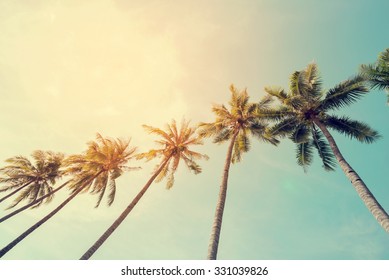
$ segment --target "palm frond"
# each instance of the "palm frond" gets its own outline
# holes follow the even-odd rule
[[[222,143],[228,140],[232,137],[233,133],[232,129],[226,128],[222,130],[221,130],[215,137],[213,141],[215,143]]]
[[[223,118],[230,118],[232,117],[230,112],[228,110],[224,105],[213,105],[212,108],[212,112],[216,114],[218,117]]]
[[[238,141],[235,141],[233,148],[233,154],[232,152],[231,162],[234,164],[241,161],[242,157],[242,152],[244,152],[240,149]]]
[[[167,133],[161,129],[146,125],[142,125],[144,129],[148,132],[152,134],[156,134],[160,136],[171,143],[173,143],[170,136]],[[174,125],[170,126],[173,128],[174,128]]]
[[[331,89],[327,92],[324,99],[321,103],[320,107],[322,110],[337,109],[348,106],[355,102],[369,91],[365,85],[365,79],[361,76],[356,76],[342,82]]]
[[[212,137],[217,134],[220,129],[218,125],[213,123],[199,123],[198,126],[198,135],[203,138],[210,137]]]
[[[347,117],[328,116],[325,120],[324,123],[326,126],[339,132],[340,133],[364,143],[373,143],[381,137],[377,131],[373,129],[367,124],[359,121],[353,120]]]
[[[259,119],[271,121],[275,121],[276,122],[288,117],[291,117],[296,115],[296,113],[294,112],[289,108],[285,106],[279,106],[275,108],[270,108],[256,111],[256,115]]]
[[[294,130],[292,133],[289,138],[295,143],[297,144],[304,143],[308,142],[310,138],[310,129],[304,124],[299,124]]]
[[[174,183],[174,173],[172,170],[167,177],[166,189],[167,188],[169,190],[173,187]]]
[[[307,167],[310,165],[311,165],[313,158],[313,153],[312,148],[313,150],[313,144],[312,146],[311,142],[306,142],[304,143],[296,144],[297,147],[296,152],[296,156],[298,165],[302,166],[305,172],[307,171]]]
[[[372,89],[377,88],[381,90],[385,89],[389,89],[389,48],[379,54],[377,61],[373,64],[361,65],[360,70],[361,75],[368,80],[370,84]],[[389,98],[388,101],[389,103]]]
[[[313,145],[317,150],[322,161],[324,169],[328,171],[332,171],[335,170],[336,164],[336,160],[332,151],[328,143],[325,139],[324,135],[318,130],[316,128],[312,128],[312,138],[313,136],[312,143]]]
[[[247,135],[246,130],[242,130],[240,134],[237,136],[236,141],[238,147],[241,152],[245,153],[249,151],[251,147],[250,141]]]
[[[288,94],[280,87],[266,87],[264,88],[265,92],[266,92],[272,96],[276,97],[276,98],[282,102],[288,98]]]
[[[104,196],[107,187],[108,179],[109,181],[109,176],[107,172],[105,172],[103,176],[98,176],[95,180],[93,186],[93,191],[92,189],[91,193],[98,193],[99,195],[98,200],[95,206],[95,208],[98,208]]]
[[[282,120],[271,127],[270,126],[269,131],[271,134],[272,135],[280,137],[284,137],[288,136],[292,134],[294,130],[296,125],[299,123],[295,117],[294,116],[292,117],[288,117]]]
[[[110,206],[113,204],[115,198],[116,192],[116,183],[115,179],[111,176],[109,180],[108,186],[109,190],[108,199],[107,203],[109,207]]]
[[[191,157],[184,155],[182,155],[182,158],[184,161],[189,170],[195,172],[193,173],[197,174],[201,173],[202,169],[201,168]]]
[[[168,162],[161,171],[158,175],[155,180],[155,182],[160,182],[166,177],[169,172],[169,162]],[[156,171],[159,167],[159,166],[158,164],[155,169]]]
[[[303,77],[302,71],[295,71],[290,77],[289,86],[290,84],[290,89],[289,89],[292,96],[301,96],[303,95],[301,90]]]
[[[305,77],[306,89],[306,93],[305,93],[309,99],[313,99],[321,96],[321,90],[322,82],[318,72],[318,68],[316,63],[310,63],[306,68],[304,71]]]
[[[269,109],[274,100],[274,99],[271,95],[267,94],[268,95],[263,96],[259,101],[257,105],[258,106],[258,110],[265,110]],[[251,112],[249,110],[249,114],[254,112],[255,111]],[[251,105],[254,105],[255,107],[255,103]]]

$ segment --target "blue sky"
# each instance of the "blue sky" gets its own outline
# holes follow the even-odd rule
[[[379,52],[389,47],[387,12],[389,8],[387,1],[216,1],[110,1],[43,1],[0,1],[0,85],[2,101],[0,107],[1,139],[0,160],[17,155],[29,155],[35,149],[51,150],[72,154],[82,152],[99,131],[103,136],[132,138],[131,143],[141,151],[153,148],[153,138],[141,128],[142,123],[159,127],[173,119],[191,118],[193,124],[212,121],[211,104],[228,104],[230,83],[241,89],[247,88],[253,102],[264,96],[264,86],[277,85],[287,88],[290,74],[313,61],[318,64],[325,88],[329,88],[355,74],[360,64],[374,62]],[[325,173],[317,157],[306,174],[295,162],[294,146],[288,140],[276,147],[253,141],[251,151],[245,155],[242,162],[231,167],[229,186],[218,257],[222,259],[389,259],[389,238],[368,211],[340,169]],[[200,163],[204,172],[195,176],[182,166],[178,172],[173,190],[166,190],[163,183],[154,184],[122,225],[94,255],[93,259],[205,259],[227,145],[216,145],[207,140],[198,150],[209,155],[210,160]],[[117,180],[118,189],[115,203],[110,207],[93,208],[97,198],[87,194],[80,195],[58,214],[7,254],[4,259],[78,259],[124,209],[148,179],[157,162],[134,162],[131,166],[142,166],[142,170],[127,173]],[[382,138],[372,145],[362,144],[332,133],[345,157],[361,176],[383,207],[389,211],[389,180],[385,173],[388,166],[389,111],[384,92],[373,91],[359,102],[339,113],[366,122],[381,133]],[[67,196],[65,191],[49,204],[22,214],[0,225],[0,245],[5,245],[61,202]],[[1,205],[0,211],[6,213],[6,205]]]

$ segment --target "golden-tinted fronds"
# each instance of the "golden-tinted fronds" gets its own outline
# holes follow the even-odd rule
[[[231,97],[228,103],[229,104],[229,108],[223,105],[213,105],[212,110],[215,115],[215,121],[210,123],[201,123],[198,125],[199,129],[199,135],[201,138],[212,137],[214,143],[223,143],[232,140],[235,134],[238,133],[238,134],[233,147],[232,162],[237,162],[241,160],[243,153],[249,151],[250,147],[249,136],[251,135],[263,140],[273,143],[277,142],[266,133],[265,133],[267,125],[266,120],[275,118],[278,112],[274,112],[269,108],[273,99],[271,95],[266,95],[257,103],[253,103],[249,102],[249,96],[247,90],[239,90],[233,85],[230,86]],[[275,141],[268,141],[269,137]]]
[[[127,167],[127,162],[135,156],[136,148],[129,146],[130,140],[116,139],[104,137],[97,133],[95,141],[91,141],[87,143],[88,148],[85,152],[79,155],[74,155],[70,156],[65,160],[66,168],[66,173],[73,176],[72,181],[69,186],[73,191],[73,192],[80,188],[83,188],[83,193],[89,191],[90,193],[99,195],[96,207],[99,206],[108,188],[108,206],[113,203],[116,190],[116,185],[115,180],[126,171],[137,169],[137,168]]]
[[[174,183],[174,175],[182,159],[189,169],[197,173],[201,172],[201,170],[195,161],[201,159],[208,159],[208,156],[189,150],[190,146],[195,145],[203,145],[202,138],[198,136],[196,127],[190,127],[190,122],[183,119],[179,127],[178,128],[175,119],[165,126],[165,130],[146,125],[142,125],[150,134],[155,134],[161,138],[155,141],[162,148],[158,149],[153,149],[145,153],[138,154],[136,159],[145,159],[148,161],[155,158],[162,158],[162,162],[168,161],[156,179],[156,183],[167,177],[167,188],[170,189]],[[155,169],[157,170],[159,166]]]
[[[16,198],[15,199],[9,208],[11,208],[17,205],[24,200],[32,202],[52,191],[52,187],[63,174],[61,170],[64,156],[62,153],[58,153],[47,151],[36,150],[31,154],[34,161],[30,161],[28,158],[21,156],[16,156],[8,159],[5,161],[9,164],[0,169],[0,183],[5,185],[1,187],[0,192],[11,191],[15,191]],[[51,200],[53,196],[48,196],[45,200],[47,202]],[[34,206],[35,207],[39,206],[43,202],[43,200]]]

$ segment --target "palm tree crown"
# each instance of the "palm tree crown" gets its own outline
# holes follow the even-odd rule
[[[290,86],[289,93],[278,87],[268,87],[264,90],[269,94],[276,97],[281,103],[278,110],[279,122],[270,129],[272,134],[276,134],[280,136],[287,136],[297,145],[296,154],[298,164],[304,167],[304,169],[312,163],[313,157],[313,150],[316,149],[323,163],[323,167],[327,170],[333,170],[336,164],[332,151],[328,144],[324,139],[323,134],[317,126],[318,120],[327,127],[362,142],[371,143],[379,138],[379,134],[365,123],[351,119],[345,116],[337,116],[331,113],[332,110],[340,109],[355,102],[361,97],[369,91],[366,87],[364,78],[360,76],[356,76],[342,82],[329,90],[322,90],[322,83],[318,73],[318,69],[316,63],[311,63],[304,70],[294,72],[290,78]]]
[[[187,167],[196,174],[201,173],[201,167],[194,161],[201,159],[208,159],[208,156],[188,149],[190,145],[202,145],[203,143],[200,137],[196,135],[197,128],[189,127],[189,121],[183,120],[179,129],[177,127],[176,121],[172,120],[171,124],[167,124],[165,130],[146,125],[142,125],[149,133],[155,134],[161,137],[161,139],[154,141],[162,148],[156,149],[152,149],[145,153],[138,154],[136,159],[145,159],[148,161],[155,158],[161,157],[163,163],[166,159],[167,162],[162,169],[155,181],[158,182],[167,177],[167,188],[170,189],[174,183],[174,175],[182,159]],[[159,164],[156,169],[160,166]]]
[[[125,172],[136,168],[126,166],[127,162],[134,157],[135,148],[129,147],[130,140],[105,138],[98,134],[96,136],[96,141],[91,141],[87,143],[88,147],[86,151],[82,154],[69,156],[65,161],[66,169],[67,174],[74,176],[69,186],[75,193],[81,186],[84,192],[90,191],[90,193],[99,195],[96,207],[99,206],[108,188],[108,196],[107,204],[110,206],[114,201],[116,190],[116,185],[115,180]]]
[[[209,123],[200,123],[199,126],[200,130],[198,134],[202,137],[213,137],[213,143],[223,143],[233,138],[236,133],[236,141],[234,141],[233,153],[231,160],[233,163],[241,161],[243,153],[248,152],[251,146],[249,136],[253,136],[259,139],[272,144],[277,144],[278,140],[268,133],[267,128],[266,118],[271,118],[271,116],[266,113],[270,112],[269,107],[272,101],[272,99],[268,96],[263,97],[258,103],[249,103],[249,96],[246,90],[239,91],[232,85],[230,86],[231,98],[229,102],[230,109],[228,109],[223,105],[213,105],[212,110],[216,116],[215,122]]]
[[[6,162],[10,164],[0,169],[0,173],[3,175],[0,179],[0,183],[7,184],[0,189],[0,192],[12,191],[11,195],[19,193],[10,208],[14,207],[24,200],[28,200],[30,202],[36,201],[40,197],[44,196],[52,191],[52,187],[59,178],[63,175],[63,171],[60,170],[64,156],[64,154],[38,150],[32,153],[33,163],[28,158],[21,156],[17,156],[7,159]],[[48,203],[54,196],[50,195],[44,200]],[[38,207],[44,201],[42,200],[33,207]]]
[[[379,54],[377,61],[373,64],[366,65],[362,65],[360,69],[363,76],[368,79],[370,83],[372,88],[376,88],[389,90],[389,48]],[[388,98],[387,102],[389,105],[389,91],[388,94]]]

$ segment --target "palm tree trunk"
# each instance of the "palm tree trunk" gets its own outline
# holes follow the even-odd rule
[[[170,155],[162,162],[160,166],[147,182],[143,188],[126,208],[114,222],[100,237],[83,255],[79,260],[88,260],[99,248],[120,225],[136,205],[148,189],[152,183],[159,174],[163,169],[170,159]]]
[[[330,133],[326,127],[322,122],[317,119],[314,119],[314,123],[319,127],[327,139],[334,154],[341,168],[356,190],[358,194],[368,209],[379,223],[385,231],[389,233],[389,216],[387,213],[375,198],[363,181],[354,169],[350,166],[341,153],[335,141]]]
[[[5,196],[0,199],[0,203],[7,199],[21,190],[32,183],[32,181],[30,181],[28,182],[12,192]]]
[[[239,130],[237,130],[234,134],[229,145],[225,162],[223,173],[222,183],[220,187],[219,195],[215,213],[215,215],[210,238],[208,250],[208,254],[207,259],[212,260],[216,260],[217,256],[220,234],[222,225],[222,221],[224,209],[227,193],[227,187],[229,171],[233,149]]]
[[[70,181],[70,180],[60,186],[49,193],[39,198],[40,199],[35,200],[28,204],[8,214],[1,218],[0,219],[0,223],[25,210],[26,209],[27,209],[38,203],[47,197],[55,193],[67,185]]]
[[[2,249],[0,251],[0,258],[2,257],[9,251],[26,237],[38,228],[52,217],[60,210],[65,206],[78,194],[87,186],[89,185],[87,184],[91,182],[103,171],[100,171],[89,180],[83,186],[78,189],[56,208],[42,219],[28,229],[14,240]]]

